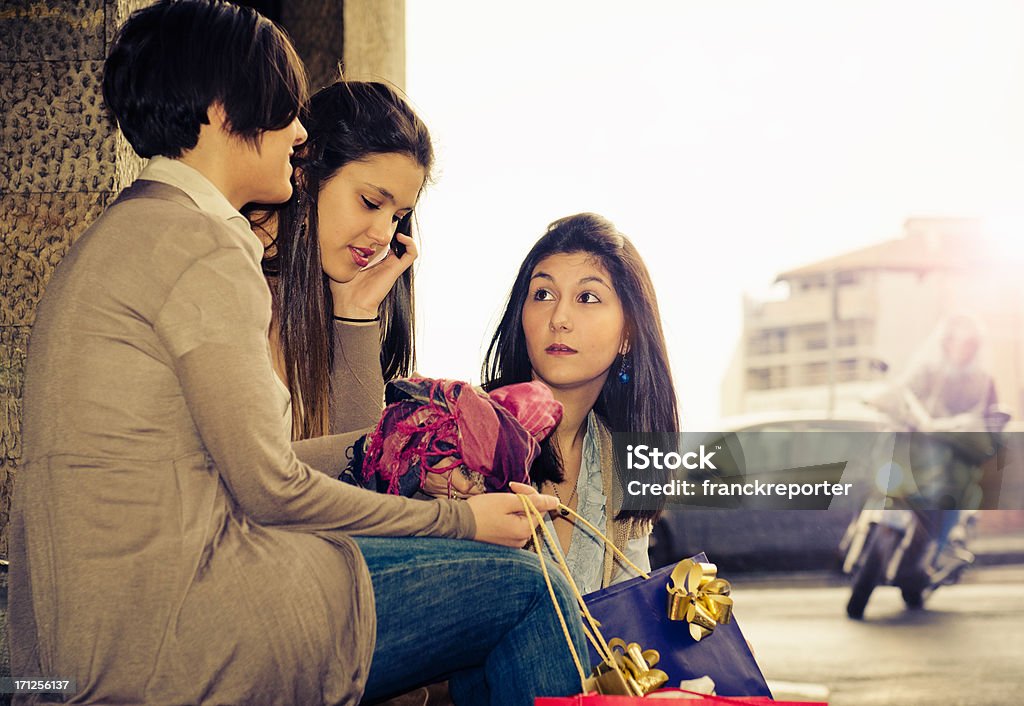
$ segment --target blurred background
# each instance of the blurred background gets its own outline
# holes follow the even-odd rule
[[[435,179],[417,208],[422,242],[417,274],[420,370],[427,375],[479,380],[479,365],[520,261],[551,220],[583,210],[608,216],[638,245],[656,284],[685,430],[766,430],[797,432],[882,429],[887,421],[863,402],[907,375],[944,315],[967,312],[982,325],[984,365],[994,376],[999,404],[1018,421],[1024,414],[1024,294],[1019,275],[1024,259],[1024,43],[1024,4],[1017,2],[641,2],[520,2],[513,6],[450,0],[406,3],[406,89],[434,135],[439,159]],[[850,512],[697,513],[670,508],[657,534],[656,563],[703,550],[746,569],[828,567]],[[1024,527],[1021,513],[982,513],[982,531]],[[1022,508],[1020,484],[1005,490],[1002,508]]]
[[[1018,411],[1022,405],[1021,290],[1014,274],[1024,252],[1020,195],[1024,180],[1024,58],[1024,6],[1017,2],[816,2],[795,0],[771,2],[523,2],[510,6],[469,2],[407,2],[407,91],[435,134],[439,154],[437,181],[418,207],[423,241],[418,280],[423,328],[421,367],[426,373],[476,377],[483,350],[519,261],[553,219],[587,209],[607,216],[636,242],[655,279],[686,428],[701,428],[728,414],[828,407],[829,368],[834,357],[835,408],[856,402],[879,373],[871,361],[885,360],[895,376],[943,313],[955,307],[976,312],[996,337],[1001,399]],[[450,267],[466,278],[464,288],[450,286]]]

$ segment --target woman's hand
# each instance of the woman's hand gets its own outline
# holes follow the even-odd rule
[[[524,495],[540,512],[539,516],[557,508],[558,501],[555,497],[541,494],[531,486],[514,482],[510,484],[511,493],[487,493],[471,497],[467,501],[473,512],[476,523],[474,540],[511,547],[520,548],[532,537],[532,529],[537,523],[537,517],[532,515],[528,516],[518,495]]]
[[[405,253],[399,258],[392,252],[382,262],[367,270],[358,272],[349,282],[341,283],[331,280],[329,284],[333,302],[334,315],[349,318],[371,319],[378,315],[380,304],[390,291],[398,279],[412,264],[418,255],[418,249],[412,237],[399,233],[395,237],[405,248]]]
[[[483,493],[484,489],[475,484],[461,472],[462,464],[456,463],[446,466],[440,464],[433,467],[432,471],[427,474],[420,489],[424,494],[440,498],[447,498],[451,497],[466,498]],[[451,459],[444,459],[445,463]]]

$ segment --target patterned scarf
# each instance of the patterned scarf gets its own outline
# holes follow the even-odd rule
[[[340,480],[379,492],[411,496],[419,490],[428,473],[445,473],[458,467],[479,486],[489,491],[506,490],[511,481],[529,483],[529,469],[540,450],[539,443],[556,427],[562,416],[562,405],[554,400],[549,389],[539,381],[506,386],[487,394],[464,382],[440,379],[410,378],[389,382],[385,391],[386,406],[375,429],[356,445],[353,460]]]

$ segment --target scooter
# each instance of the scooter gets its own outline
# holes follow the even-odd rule
[[[851,576],[852,591],[846,608],[849,618],[861,619],[876,585],[891,585],[899,588],[907,608],[920,609],[929,595],[940,586],[958,582],[966,569],[974,563],[975,557],[966,547],[974,536],[977,514],[976,510],[961,511],[957,522],[950,531],[945,546],[940,550],[923,517],[904,500],[894,500],[892,509],[863,509],[849,526],[839,548],[844,553],[843,572]]]
[[[905,605],[912,610],[922,608],[927,597],[940,586],[956,583],[976,558],[967,548],[975,533],[977,510],[960,510],[947,534],[942,548],[936,538],[943,522],[948,522],[953,514],[949,511],[923,508],[911,498],[886,493],[870,498],[848,527],[840,545],[843,572],[851,576],[852,589],[846,612],[850,618],[861,619],[872,593],[877,585],[892,585],[900,588]],[[985,418],[993,444],[990,450],[979,453],[974,449],[968,465],[973,466],[978,478],[983,463],[998,453],[999,434],[1009,419],[1009,414],[993,409]],[[954,455],[968,453],[951,446]],[[927,443],[943,443],[936,439]]]

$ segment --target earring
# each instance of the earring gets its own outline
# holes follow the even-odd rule
[[[298,234],[299,238],[303,238],[305,236],[307,228],[307,215],[305,212],[305,206],[306,196],[304,191],[296,187],[298,192],[296,197],[295,210],[300,223],[299,222]]]
[[[618,376],[619,383],[624,385],[630,382],[631,378],[630,372],[631,368],[627,358],[627,354],[623,354],[620,365]]]

